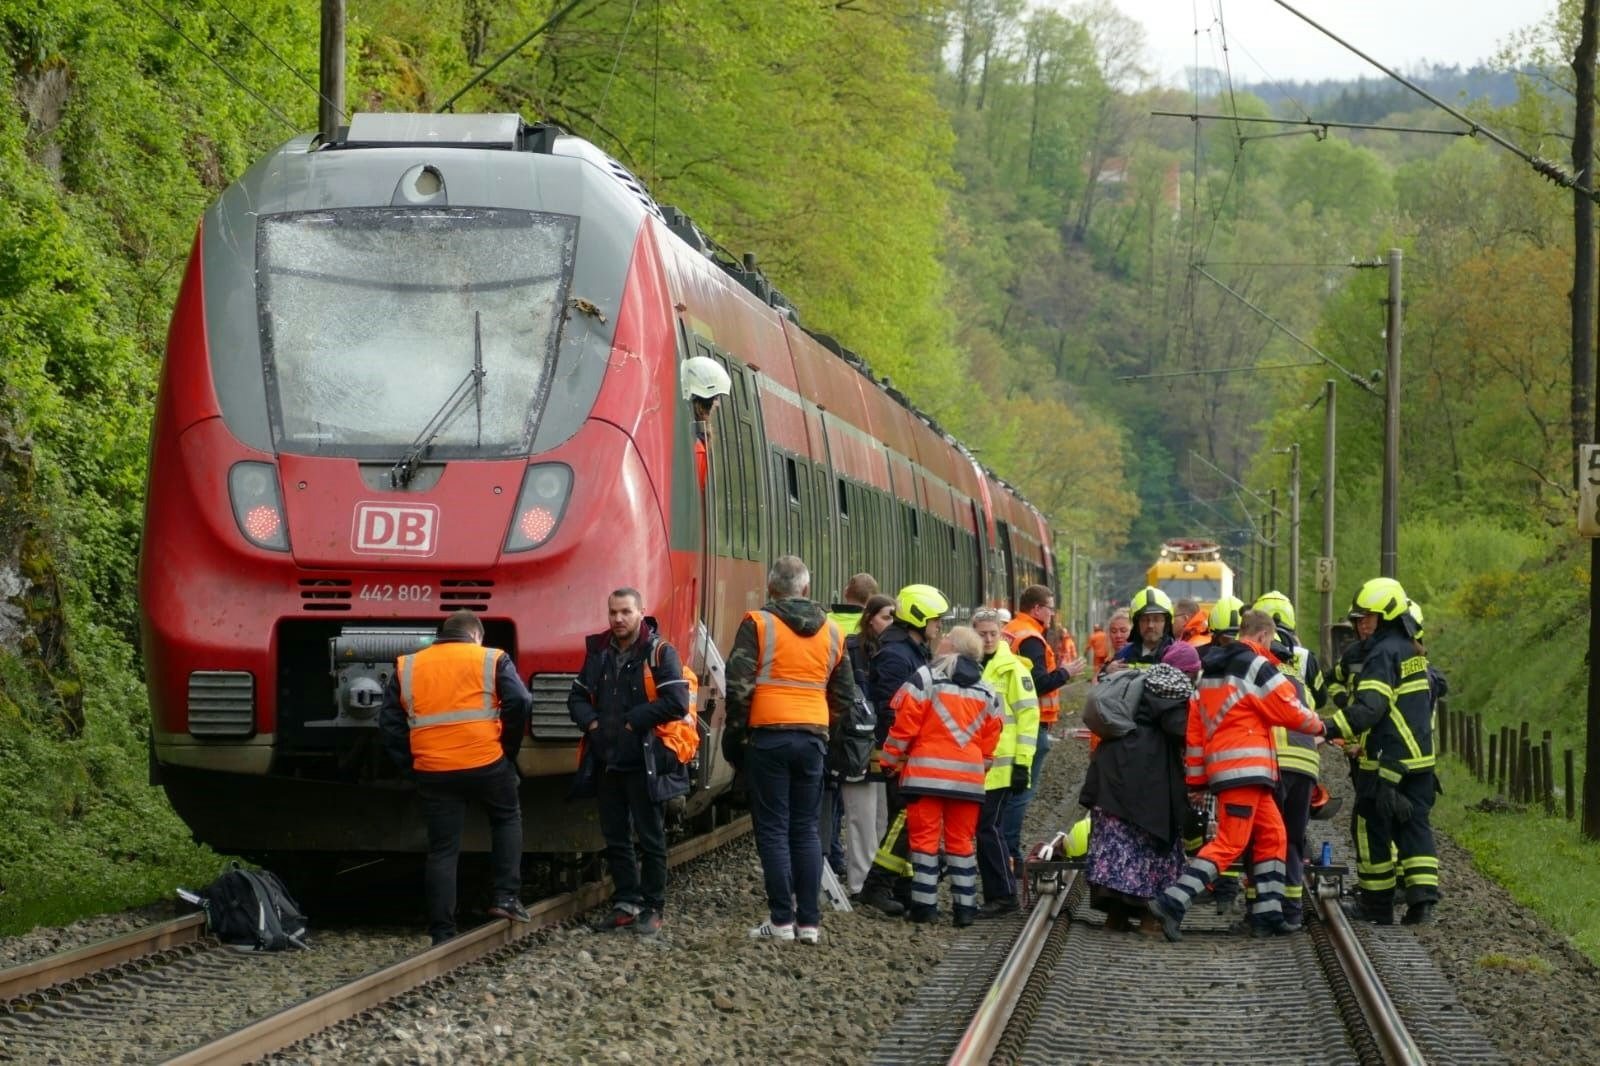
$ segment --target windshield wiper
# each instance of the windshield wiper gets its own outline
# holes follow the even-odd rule
[[[437,438],[470,398],[475,404],[477,415],[477,447],[482,447],[482,405],[484,370],[481,340],[481,312],[474,312],[474,358],[472,367],[431,418],[398,462],[390,470],[391,487],[403,488],[409,485],[427,452]]]

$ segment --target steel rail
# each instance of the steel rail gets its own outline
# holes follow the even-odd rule
[[[90,974],[198,940],[204,935],[205,918],[203,914],[192,914],[96,942],[82,947],[35,960],[0,972],[0,1002],[5,1002],[51,986],[77,980]]]
[[[1054,887],[1048,906],[1042,899],[1034,908],[952,1055],[948,1061],[951,1066],[983,1066],[991,1062],[1052,929],[1066,903],[1078,873],[1074,871],[1066,881]]]
[[[522,924],[500,918],[395,964],[297,1004],[168,1060],[169,1066],[218,1066],[251,1062],[330,1027],[432,979],[499,950],[541,928],[561,922],[603,902],[609,890],[609,878],[530,906],[531,923]],[[747,816],[676,847],[669,854],[669,866],[684,864],[751,831],[751,819]]]
[[[1338,901],[1338,888],[1332,884],[1320,884],[1312,897],[1318,917],[1326,926],[1339,963],[1355,995],[1369,1027],[1376,1038],[1385,1062],[1394,1066],[1424,1066],[1427,1060],[1413,1039],[1400,1013],[1384,987],[1383,982],[1358,940],[1349,920]]]

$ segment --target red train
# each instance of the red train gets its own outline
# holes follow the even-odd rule
[[[566,854],[599,846],[592,805],[563,802],[577,742],[564,702],[587,633],[603,629],[606,592],[631,584],[681,648],[701,617],[724,649],[744,611],[761,603],[768,560],[792,551],[812,565],[815,598],[827,600],[853,571],[871,570],[889,590],[912,580],[938,584],[956,605],[1007,601],[1022,584],[1053,581],[1050,533],[1037,511],[828,337],[808,332],[753,264],[736,262],[675,211],[661,209],[622,167],[586,141],[507,115],[358,115],[334,142],[299,136],[253,167],[204,214],[174,312],[154,424],[140,574],[144,652],[152,710],[153,773],[197,838],[221,850],[268,858],[424,851],[424,836],[409,786],[383,759],[374,725],[380,687],[395,660],[433,632],[447,611],[480,611],[490,644],[511,650],[536,699],[521,763],[528,851]],[[696,353],[722,360],[734,384],[717,412],[707,505],[696,482],[692,415],[679,387],[679,364]],[[704,811],[728,782],[712,738],[689,813]],[[487,849],[481,826],[466,846]]]

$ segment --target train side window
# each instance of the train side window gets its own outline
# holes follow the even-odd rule
[[[798,506],[793,512],[797,527],[796,554],[809,565],[813,565],[814,544],[812,533],[815,510],[809,469],[800,469],[796,460],[788,459],[788,467],[791,483],[796,486]]]
[[[796,459],[785,455],[784,460],[789,503],[797,506],[800,502],[800,494]]]
[[[717,404],[713,417],[714,437],[711,447],[711,464],[714,471],[711,506],[715,516],[715,553],[722,556],[732,556],[735,535],[733,526],[744,506],[738,498],[742,492],[743,480],[739,467],[740,461],[734,427],[737,421],[727,401]]]
[[[813,581],[813,598],[827,604],[826,596],[831,597],[836,587],[832,568],[833,554],[833,535],[832,506],[834,495],[830,490],[828,470],[819,463],[814,468],[816,515],[816,560],[807,560],[812,567]]]

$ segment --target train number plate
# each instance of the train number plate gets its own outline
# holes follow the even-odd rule
[[[435,597],[435,590],[431,585],[417,584],[374,583],[361,585],[359,599],[363,601],[426,602],[432,602]]]

